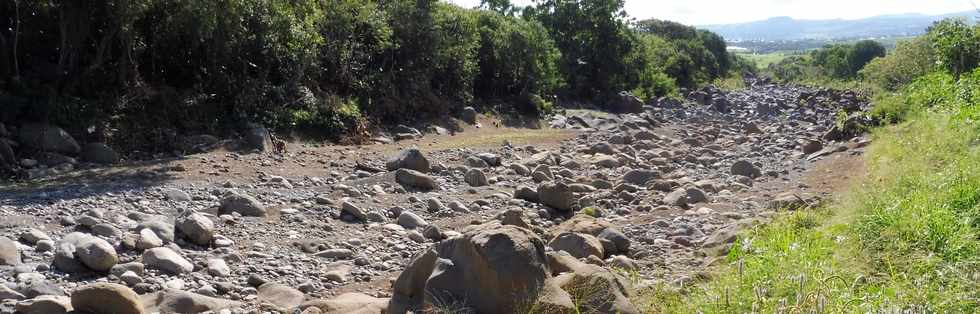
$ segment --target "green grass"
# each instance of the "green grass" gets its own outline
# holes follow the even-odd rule
[[[739,238],[714,280],[681,288],[659,287],[646,292],[638,303],[646,303],[648,311],[660,313],[821,312],[837,313],[898,312],[977,313],[980,309],[980,146],[980,127],[957,111],[976,111],[973,106],[956,110],[920,110],[907,114],[905,123],[876,130],[867,158],[869,175],[839,202],[818,210],[785,214],[767,225],[754,230]]]
[[[741,75],[732,75],[725,77],[716,79],[713,83],[716,87],[729,91],[733,91],[742,90],[747,88],[744,79]]]
[[[772,53],[759,54],[755,53],[737,53],[738,55],[747,59],[755,63],[759,69],[765,69],[771,64],[777,63],[781,61],[787,57],[793,54],[792,52],[774,52]]]

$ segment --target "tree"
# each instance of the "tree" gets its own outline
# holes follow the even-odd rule
[[[895,50],[883,58],[876,58],[866,65],[859,73],[862,78],[886,90],[894,91],[918,78],[928,73],[936,66],[935,55],[929,36],[925,35],[910,40],[898,42]]]
[[[513,15],[515,8],[509,0],[481,0],[481,7],[486,9],[506,15]]]
[[[967,72],[977,67],[980,62],[980,26],[977,26],[972,29],[961,19],[946,19],[936,23],[929,29],[929,33],[933,40],[933,46],[938,55],[938,60],[940,65],[951,73],[957,78],[962,74]]]
[[[848,76],[854,76],[868,63],[874,59],[880,57],[884,57],[886,54],[886,48],[878,42],[870,40],[863,40],[854,44],[854,46],[850,48],[847,54],[847,61],[850,67],[850,71],[848,72]]]
[[[622,74],[629,70],[629,65],[624,62],[634,47],[633,31],[628,28],[624,20],[626,16],[623,0],[542,0],[535,8],[527,10],[530,16],[540,21],[548,30],[562,54],[559,67],[570,90],[576,97],[590,98],[617,93],[630,88],[622,78]]]

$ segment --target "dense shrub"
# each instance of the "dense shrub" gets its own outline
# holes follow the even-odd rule
[[[921,36],[910,40],[899,42],[895,50],[890,53],[885,57],[874,59],[859,72],[861,78],[887,91],[894,91],[901,87],[910,83],[916,78],[926,74],[934,68],[936,61],[929,36]]]
[[[933,46],[937,54],[937,59],[942,67],[957,77],[962,74],[970,71],[980,65],[980,25],[970,27],[963,20],[957,19],[946,19],[935,24],[930,28],[929,33],[932,39]]]
[[[667,53],[669,57],[663,58],[665,71],[681,86],[691,87],[714,80],[727,75],[734,62],[734,56],[729,54],[724,39],[713,33],[674,22],[651,19],[642,21],[637,24],[637,29],[643,33],[650,34],[663,38],[671,48]]]
[[[520,110],[527,113],[538,113],[540,108],[532,98],[543,100],[542,96],[549,97],[563,84],[557,68],[560,53],[545,28],[536,21],[507,16],[494,12],[481,12],[479,19],[480,47],[478,53],[479,72],[475,80],[474,86],[476,95],[485,99],[501,99],[514,101]]]
[[[857,78],[857,74],[870,62],[876,58],[885,56],[885,48],[879,42],[866,40],[851,44],[843,44],[829,45],[811,52],[805,55],[788,57],[770,65],[766,70],[778,79],[783,81],[850,80]]]
[[[561,53],[559,68],[567,85],[567,94],[572,97],[593,98],[606,94],[631,89],[631,81],[622,77],[632,69],[626,59],[636,47],[633,33],[624,21],[623,0],[586,0],[580,1],[558,0],[546,0],[540,2],[537,6],[526,11],[526,15],[538,20],[547,28]]]
[[[623,10],[623,0],[545,0],[520,11],[507,0],[483,1],[483,9],[465,9],[437,0],[155,0],[63,1],[39,0],[0,2],[0,91],[4,107],[0,121],[16,124],[29,120],[45,120],[65,126],[84,141],[96,139],[127,148],[168,150],[178,134],[231,131],[251,122],[260,122],[278,129],[300,129],[332,137],[348,135],[368,122],[390,123],[439,117],[475,103],[501,104],[535,115],[550,110],[557,95],[599,103],[621,91],[631,91],[645,98],[671,94],[677,86],[692,87],[727,75],[734,62],[725,50],[724,40],[717,35],[675,23],[657,22],[632,24]]]

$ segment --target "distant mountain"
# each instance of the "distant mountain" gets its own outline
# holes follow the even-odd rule
[[[776,17],[761,21],[734,24],[718,25],[706,25],[698,27],[716,32],[730,41],[764,40],[768,41],[814,39],[832,40],[837,39],[870,38],[908,36],[918,35],[924,33],[926,29],[936,21],[949,17],[963,17],[975,22],[980,13],[972,11],[958,13],[939,15],[908,14],[892,15],[886,15],[854,20],[835,19],[831,20],[799,20],[788,17]]]

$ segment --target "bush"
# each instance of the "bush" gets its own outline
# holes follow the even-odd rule
[[[486,10],[465,9],[437,0],[219,0],[39,1],[0,1],[0,10],[7,19],[0,19],[0,94],[15,99],[0,118],[5,124],[38,119],[62,125],[84,142],[90,138],[125,144],[123,149],[169,151],[178,134],[221,133],[258,121],[282,129],[300,128],[314,133],[351,134],[366,120],[387,123],[436,118],[476,103],[502,103],[526,114],[547,112],[558,94],[576,100],[601,101],[624,90],[647,98],[675,93],[676,85],[691,87],[725,76],[738,62],[726,53],[724,40],[715,34],[670,22],[631,23],[623,10],[623,0],[542,1],[525,9],[520,16],[510,1],[485,1]]]
[[[654,53],[663,66],[664,71],[680,86],[687,87],[693,87],[728,75],[736,61],[728,52],[724,39],[716,34],[684,25],[674,22],[652,19],[639,22],[636,27],[640,32],[658,37],[662,40],[652,45],[656,48]],[[666,49],[665,45],[671,47]]]
[[[921,36],[907,41],[898,42],[896,49],[885,57],[874,59],[859,72],[861,78],[886,91],[894,91],[910,83],[915,79],[926,74],[934,68],[936,61],[929,36]]]
[[[963,20],[957,19],[947,19],[938,22],[929,29],[929,33],[932,39],[933,47],[935,49],[939,63],[942,67],[957,77],[972,70],[980,64],[980,24],[971,28]]]
[[[621,18],[625,16],[623,0],[585,0],[583,1],[544,1],[537,6],[527,10],[525,15],[541,22],[548,30],[561,54],[559,68],[567,85],[565,94],[571,97],[592,99],[630,89],[631,80],[621,77],[630,71],[630,65],[625,61],[633,49],[632,31]]]

